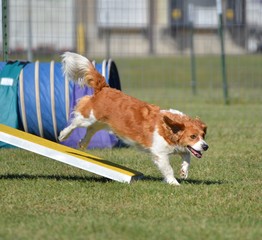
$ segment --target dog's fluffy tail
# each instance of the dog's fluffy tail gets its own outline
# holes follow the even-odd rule
[[[93,88],[94,88],[95,93],[99,92],[102,88],[106,87],[110,87],[109,86],[106,82],[105,78],[98,72],[90,61],[86,58],[78,54],[70,52],[65,52],[62,56],[62,64],[64,73],[68,78],[68,79],[72,80],[77,83],[81,86],[87,85]]]

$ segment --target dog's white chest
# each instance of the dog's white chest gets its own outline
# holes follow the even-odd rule
[[[167,141],[159,134],[157,129],[156,129],[153,134],[153,139],[152,143],[151,152],[157,155],[160,154],[169,154],[174,152],[175,146],[169,145]]]

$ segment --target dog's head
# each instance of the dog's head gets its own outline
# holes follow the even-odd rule
[[[198,118],[192,119],[185,115],[168,113],[163,116],[164,123],[166,124],[170,134],[169,139],[175,144],[181,147],[185,148],[194,156],[198,158],[202,158],[202,152],[207,150],[209,146],[205,141],[205,137],[207,130],[207,126]]]

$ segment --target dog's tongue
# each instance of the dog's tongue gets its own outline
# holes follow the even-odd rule
[[[202,157],[202,153],[201,152],[196,150],[193,148],[189,146],[187,147],[188,149],[195,157],[200,158]]]

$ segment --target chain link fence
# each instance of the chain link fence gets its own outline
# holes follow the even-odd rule
[[[223,90],[224,86],[221,60],[225,55],[225,73],[230,101],[240,103],[262,103],[261,91],[262,87],[262,58],[260,52],[262,48],[262,0],[256,0],[112,0],[1,0],[2,9],[1,40],[1,46],[0,53],[3,60],[13,60],[20,59],[32,61],[37,60],[44,61],[59,60],[60,54],[65,51],[74,51],[96,60],[113,58],[119,69],[123,90],[142,99],[153,101],[166,100],[182,100],[187,96],[194,101],[223,102]],[[221,39],[219,33],[220,26],[218,10],[221,3],[224,54],[222,50]]]

